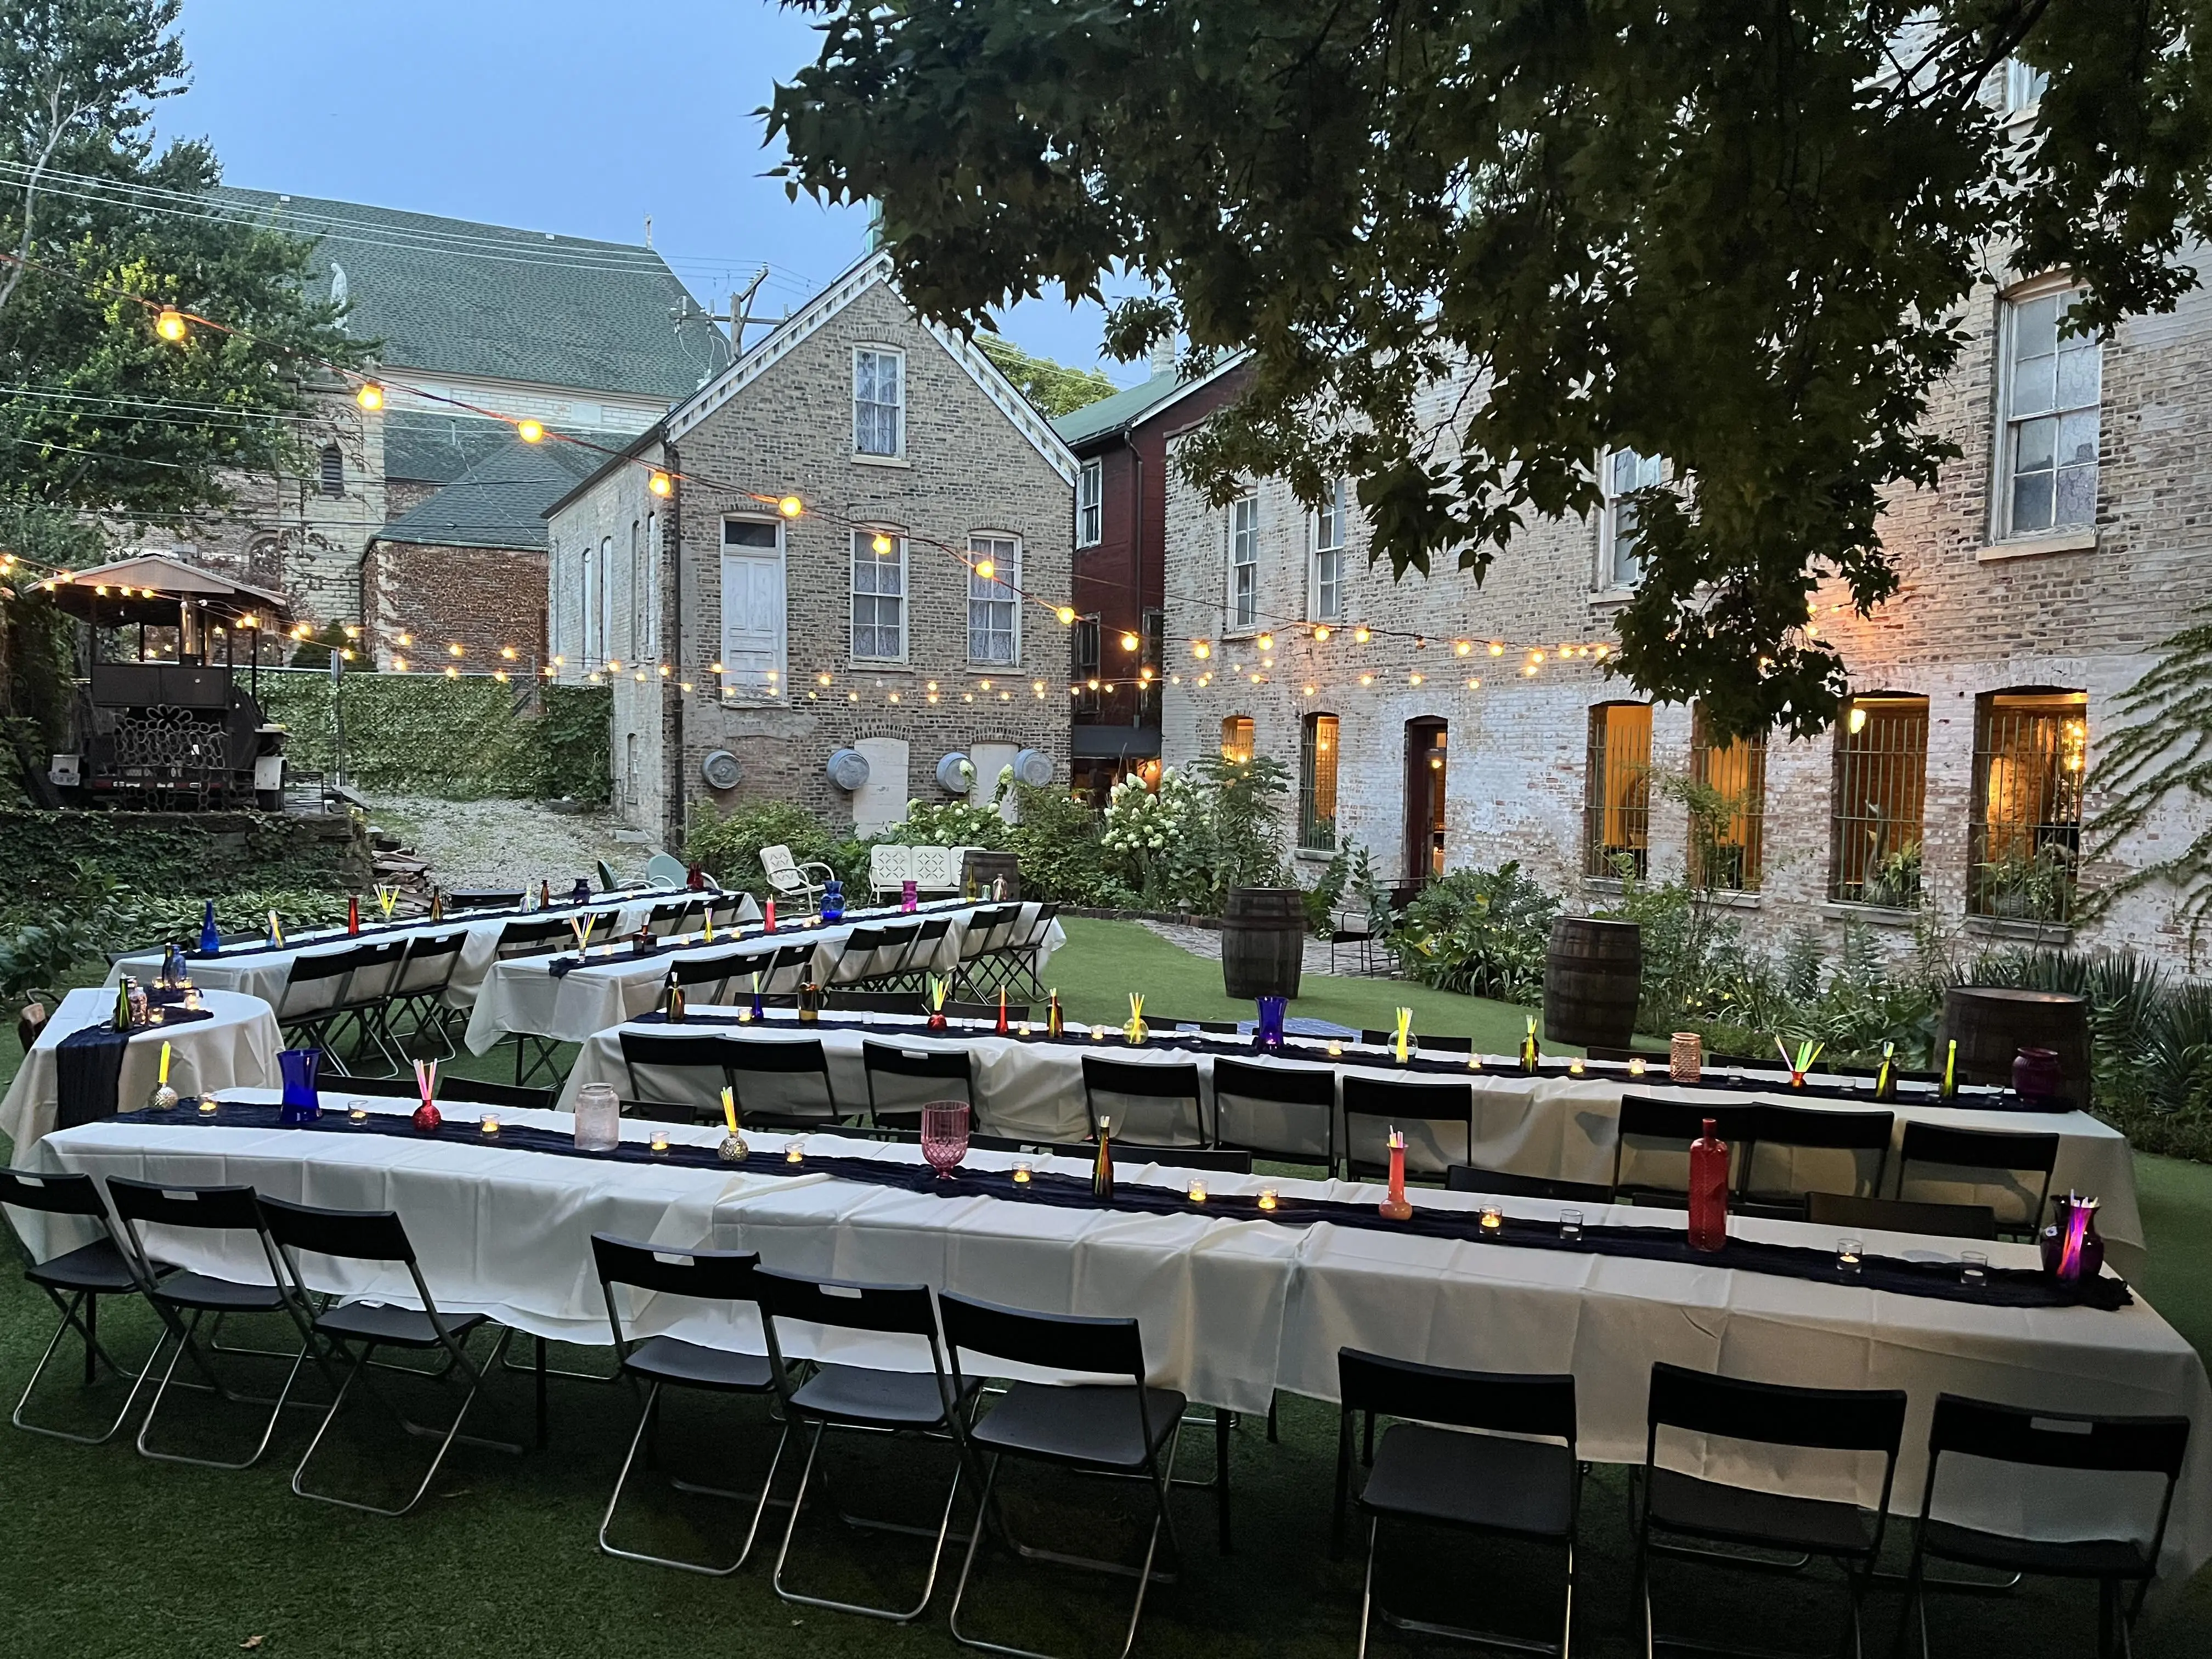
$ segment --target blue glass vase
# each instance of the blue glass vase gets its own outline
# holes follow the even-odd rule
[[[317,1121],[320,1109],[316,1079],[322,1052],[316,1048],[292,1048],[280,1051],[278,1055],[283,1088],[279,1121],[289,1126]]]
[[[1287,999],[1278,994],[1259,997],[1256,1001],[1258,1013],[1255,1038],[1255,1048],[1262,1051],[1279,1051],[1284,1046],[1284,1024]]]
[[[821,896],[819,912],[821,920],[825,922],[834,922],[841,920],[844,911],[843,897],[841,881],[832,878],[826,883]]]
[[[213,956],[219,953],[221,941],[216,925],[214,902],[210,900],[204,902],[202,927],[200,931],[198,948],[202,955]]]

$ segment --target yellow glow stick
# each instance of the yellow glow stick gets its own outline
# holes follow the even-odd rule
[[[732,1089],[726,1085],[720,1091],[720,1101],[724,1113],[728,1133],[734,1135],[737,1132],[737,1119]]]
[[[165,1040],[161,1046],[159,1062],[158,1080],[160,1084],[165,1085],[168,1083],[170,1070],[172,1049],[170,1042]]]

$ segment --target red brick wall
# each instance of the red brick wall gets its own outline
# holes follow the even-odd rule
[[[507,669],[532,673],[546,654],[547,557],[544,552],[452,547],[379,541],[370,550],[367,582],[374,595],[373,647],[387,665],[395,653],[414,668],[434,669],[453,665],[469,670]],[[456,642],[464,648],[458,659],[448,648]],[[517,654],[510,660],[501,654],[508,647]],[[411,637],[411,646],[398,643],[402,634]]]

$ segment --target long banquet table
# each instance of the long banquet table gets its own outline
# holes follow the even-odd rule
[[[920,1050],[963,1048],[970,1054],[978,1133],[1054,1142],[1078,1142],[1090,1135],[1080,1062],[1087,1052],[1148,1064],[1199,1064],[1202,1096],[1212,1111],[1212,1066],[1224,1042],[1175,1046],[1170,1032],[1133,1049],[1115,1033],[1095,1042],[1078,1026],[1071,1040],[1048,1042],[1036,1023],[1029,1037],[996,1035],[988,1026],[955,1024],[944,1036],[932,1036],[916,1019],[837,1013],[803,1026],[790,1012],[771,1011],[766,1023],[738,1022],[732,1009],[694,1009],[682,1025],[635,1020],[588,1037],[559,1099],[567,1107],[581,1085],[603,1081],[629,1095],[621,1049],[622,1031],[724,1035],[746,1041],[780,1042],[817,1036],[823,1042],[838,1104],[859,1113],[869,1100],[860,1049],[868,1040]],[[1478,1072],[1462,1066],[1412,1073],[1414,1082],[1470,1082],[1474,1089],[1472,1147],[1416,1146],[1432,1165],[1463,1161],[1511,1173],[1610,1185],[1623,1094],[1736,1106],[1757,1101],[1850,1111],[1852,1102],[1799,1097],[1778,1085],[1753,1092],[1671,1085],[1662,1070],[1638,1079],[1594,1066],[1585,1076],[1521,1074],[1493,1057]],[[2132,1274],[2142,1265],[2143,1239],[2130,1149],[2120,1133],[2084,1112],[2047,1113],[2000,1109],[1993,1091],[1960,1097],[1990,1103],[1944,1106],[1911,1098],[1878,1108],[1895,1114],[1899,1140],[1907,1122],[1923,1121],[1963,1128],[2054,1133],[2061,1137],[2051,1191],[2077,1190],[2100,1197],[2099,1225],[2118,1270]],[[1323,1042],[1291,1041],[1282,1057],[1286,1062],[1328,1066],[1340,1080],[1348,1073],[1405,1080],[1384,1050],[1346,1042],[1333,1057]],[[1940,1195],[1962,1202],[2003,1199],[2007,1189],[1978,1193],[1963,1183],[1946,1187]],[[716,1092],[702,1078],[696,1104],[713,1106]],[[1362,1158],[1379,1162],[1379,1148],[1366,1148]],[[1808,1170],[1822,1155],[1800,1154]],[[1897,1160],[1893,1152],[1889,1180],[1893,1191]]]
[[[772,937],[757,929],[719,938],[714,945],[688,941],[640,957],[625,945],[594,946],[588,963],[574,966],[574,953],[517,958],[493,963],[477,995],[465,1038],[471,1051],[485,1054],[510,1033],[578,1042],[653,1008],[673,961],[754,946],[813,944],[815,978],[829,984],[845,939],[854,929],[949,915],[951,924],[934,960],[914,966],[947,972],[960,963],[974,917],[991,904],[957,900],[923,905],[914,914],[890,908],[849,911],[836,923],[785,922]],[[1056,920],[1035,953],[1039,972],[1066,938]],[[1021,938],[1033,931],[1041,907],[1028,902],[1020,905],[1012,936]]]
[[[226,946],[214,957],[193,955],[186,958],[190,976],[196,985],[260,997],[273,1006],[281,1004],[294,961],[369,943],[465,932],[468,936],[443,999],[455,1009],[471,1006],[508,923],[594,915],[599,938],[630,933],[643,924],[654,907],[669,900],[694,896],[685,889],[668,888],[598,893],[584,906],[558,903],[543,911],[460,911],[435,921],[423,916],[394,923],[367,922],[357,936],[341,927],[317,927],[289,933],[283,947],[247,941]],[[106,981],[111,987],[126,974],[149,982],[160,970],[161,952],[159,947],[119,958],[112,965]],[[750,894],[744,896],[739,915],[746,922],[758,922],[762,912]]]
[[[46,1136],[33,1167],[184,1183],[246,1182],[273,1196],[333,1206],[397,1210],[442,1307],[479,1311],[527,1333],[586,1344],[610,1340],[588,1246],[593,1231],[667,1245],[757,1249],[772,1266],[853,1279],[914,1283],[1041,1310],[1139,1317],[1153,1380],[1208,1404],[1257,1413],[1278,1389],[1333,1399],[1338,1349],[1351,1346],[1443,1365],[1576,1375],[1582,1455],[1615,1463],[1641,1461],[1649,1367],[1660,1360],[1728,1375],[1813,1386],[1905,1389],[1911,1401],[1894,1503],[1917,1504],[1929,1410],[1942,1390],[2061,1411],[2185,1413],[2203,1430],[2212,1401],[2202,1359],[2149,1306],[2004,1306],[1737,1268],[1728,1258],[1655,1260],[1383,1231],[1373,1226],[1232,1218],[1188,1202],[1166,1213],[1025,1202],[920,1184],[883,1186],[784,1161],[787,1136],[757,1133],[745,1165],[661,1161],[639,1147],[650,1128],[665,1127],[678,1146],[713,1147],[720,1129],[626,1123],[629,1161],[528,1149],[480,1133],[464,1108],[437,1139],[348,1126],[343,1096],[325,1092],[329,1126],[302,1130],[198,1117],[122,1116]],[[1945,1490],[1968,1517],[2057,1536],[2127,1525],[2057,1478],[2007,1476]],[[1719,1478],[1875,1501],[1879,1468],[1769,1462],[1754,1448],[1715,1440],[1689,1450],[1689,1467]],[[2172,1516],[2162,1565],[2178,1582],[2212,1554],[2212,1432],[2197,1433]],[[155,1231],[148,1244],[161,1257],[203,1272],[266,1277],[252,1237]],[[639,1310],[640,1328],[760,1350],[753,1322],[658,1299]],[[371,1300],[410,1300],[404,1273],[308,1257],[302,1263],[313,1288]],[[843,1359],[921,1369],[927,1361],[900,1339],[814,1340],[802,1331],[790,1346]],[[914,1162],[914,1148],[816,1135],[798,1141],[804,1156]],[[1734,1237],[1832,1249],[1834,1240],[1800,1224],[1738,1218]],[[1424,1191],[1425,1211],[1497,1203],[1510,1216],[1556,1221],[1557,1205]],[[1375,1186],[1273,1179],[1284,1200],[1378,1200]],[[1870,1234],[1869,1252],[1955,1261],[1954,1242]],[[562,1112],[506,1112],[505,1126],[571,1132]],[[1120,1178],[1181,1192],[1188,1172],[1124,1167]],[[1680,1225],[1650,1212],[1598,1210],[1588,1224]],[[76,1241],[63,1221],[41,1243],[38,1217],[18,1216],[43,1254]],[[1992,1269],[2031,1266],[2028,1247],[1996,1244]],[[1214,1195],[1258,1189],[1260,1180],[1207,1174]],[[970,1152],[969,1167],[1005,1167],[1010,1155]],[[404,1113],[403,1103],[359,1101],[373,1114]],[[1037,1159],[1040,1170],[1079,1173],[1080,1164]]]

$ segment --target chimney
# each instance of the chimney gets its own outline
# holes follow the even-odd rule
[[[1175,373],[1176,368],[1176,344],[1175,337],[1171,332],[1156,343],[1152,349],[1149,358],[1149,368],[1154,376]]]

